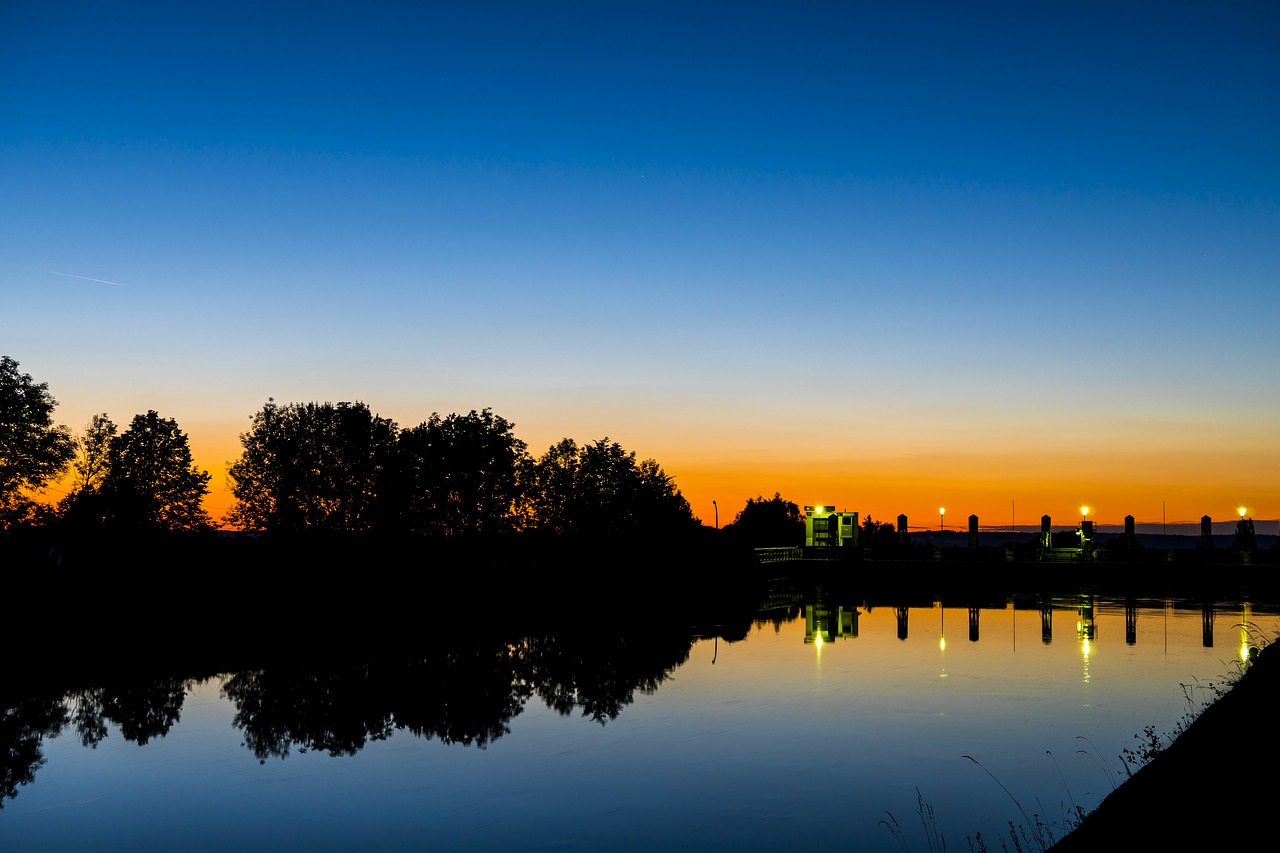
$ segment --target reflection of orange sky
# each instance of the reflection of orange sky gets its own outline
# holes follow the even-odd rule
[[[1169,688],[1168,673],[1157,666],[1136,673],[1129,667],[1135,655],[1164,655],[1168,646],[1190,650],[1203,645],[1203,621],[1198,607],[1168,612],[1161,601],[1148,601],[1136,610],[1135,646],[1126,639],[1126,616],[1123,604],[1094,600],[1094,639],[1087,643],[1077,630],[1080,617],[1079,602],[1064,596],[1054,600],[1049,621],[1049,642],[1045,642],[1044,623],[1037,605],[1007,603],[978,609],[978,640],[969,638],[969,608],[952,604],[908,607],[906,641],[898,638],[898,615],[893,606],[854,601],[826,601],[832,616],[837,607],[857,611],[857,636],[840,636],[820,646],[805,643],[805,615],[801,606],[799,618],[776,627],[767,620],[754,626],[745,643],[703,640],[691,653],[688,666],[710,667],[713,654],[727,693],[742,686],[733,676],[748,668],[755,686],[765,677],[774,686],[787,684],[810,690],[815,666],[840,680],[855,672],[862,687],[892,679],[900,691],[918,691],[925,698],[929,682],[952,671],[967,678],[985,676],[999,681],[1053,666],[1079,664],[1082,688],[1091,676],[1123,678],[1131,687],[1137,679],[1160,691]],[[1220,608],[1216,638],[1228,654],[1248,655],[1247,648],[1280,625],[1280,617]],[[922,651],[936,661],[937,669],[932,673],[914,657]],[[1230,622],[1257,624],[1258,632],[1251,638]],[[1020,658],[1010,658],[1013,652],[1026,653]]]

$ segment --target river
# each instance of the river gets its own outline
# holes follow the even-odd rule
[[[293,660],[247,670],[121,676],[38,689],[34,681],[4,688],[5,787],[0,800],[0,850],[496,850],[500,849],[891,850],[969,849],[965,838],[979,832],[994,848],[1010,822],[1032,829],[1038,815],[1059,836],[1076,807],[1091,808],[1124,777],[1124,750],[1138,751],[1145,726],[1164,733],[1215,695],[1213,687],[1280,631],[1278,610],[1268,604],[1074,596],[957,606],[929,601],[894,606],[832,599],[820,590],[779,585],[770,591],[749,621],[733,627],[698,625],[681,630],[601,600],[556,629],[513,633],[465,610],[410,653],[327,662]]]

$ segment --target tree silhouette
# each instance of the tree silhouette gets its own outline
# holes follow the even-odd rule
[[[111,442],[118,434],[118,428],[105,413],[93,415],[86,426],[83,434],[75,440],[75,456],[73,467],[76,473],[75,488],[79,490],[95,490],[100,487],[109,470],[110,450]]]
[[[554,445],[533,467],[532,481],[535,486],[531,501],[535,509],[535,523],[558,532],[574,531],[589,536],[642,532],[660,535],[689,531],[698,525],[689,505],[667,473],[651,458],[638,463],[635,455],[606,437],[579,448],[568,438]]]
[[[378,528],[385,503],[384,494],[396,460],[397,427],[393,421],[374,415],[363,402],[315,403],[279,405],[270,400],[253,418],[250,430],[240,436],[244,451],[227,469],[235,502],[228,519],[245,528],[278,532],[321,530],[354,532]]]
[[[433,413],[429,420],[399,435],[397,502],[403,526],[409,532],[449,536],[504,533],[514,529],[518,523],[524,472],[529,462],[525,443],[513,435],[513,425],[487,408],[464,415],[452,414],[445,418]]]
[[[868,514],[863,520],[859,537],[859,543],[860,547],[871,550],[888,550],[896,548],[900,545],[899,535],[895,526],[892,522],[877,522]]]
[[[186,435],[172,418],[161,418],[153,409],[144,414],[136,415],[127,430],[110,440],[106,473],[99,488],[108,522],[118,527],[175,530],[192,530],[207,527],[211,520],[201,504],[208,491],[209,474],[195,467]]]
[[[0,358],[0,526],[8,526],[31,514],[32,502],[21,493],[25,490],[39,490],[62,473],[75,452],[69,430],[65,426],[53,424],[52,413],[58,402],[49,393],[47,383],[35,383],[30,375],[18,372],[19,363],[7,355]]]
[[[89,528],[99,526],[103,521],[107,512],[100,489],[110,469],[110,448],[112,440],[118,436],[118,428],[105,413],[93,415],[81,436],[75,438],[75,457],[73,463],[75,478],[72,491],[58,503],[58,512],[65,524],[73,528]]]
[[[804,522],[798,504],[782,499],[778,491],[772,498],[766,499],[761,496],[747,500],[742,510],[738,512],[733,522],[725,528],[735,534],[752,547],[764,547],[801,545],[804,541]]]
[[[576,500],[576,485],[579,462],[579,448],[573,439],[565,438],[551,446],[543,456],[529,467],[527,495],[533,523],[542,530],[558,534],[568,533],[572,529]]]

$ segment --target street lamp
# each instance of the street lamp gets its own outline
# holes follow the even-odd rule
[[[1238,512],[1241,519],[1245,517],[1247,510],[1245,507],[1242,506],[1238,508]]]
[[[712,501],[715,514],[715,526],[718,531],[718,522],[718,503],[714,500]]]
[[[945,507],[939,507],[940,521],[940,547],[943,542],[944,536],[943,531],[945,531],[944,519],[945,513]]]
[[[1087,516],[1090,510],[1089,506],[1082,506],[1081,508],[1082,516],[1082,520],[1087,520]]]

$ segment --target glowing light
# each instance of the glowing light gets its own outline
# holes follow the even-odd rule
[[[1247,665],[1251,662],[1250,657],[1252,651],[1250,629],[1251,622],[1248,610],[1248,603],[1243,603],[1241,607],[1241,617],[1239,625],[1240,631],[1240,659],[1243,664]]]
[[[1238,512],[1241,518],[1244,518],[1246,514],[1246,508],[1242,506],[1238,508]]]
[[[1081,506],[1082,517],[1087,517],[1091,507],[1086,506]]]

